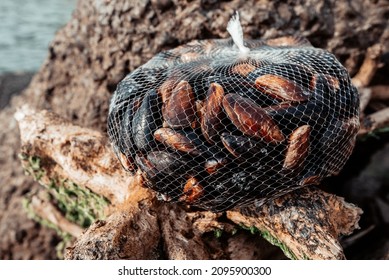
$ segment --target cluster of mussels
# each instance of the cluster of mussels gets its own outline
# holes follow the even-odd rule
[[[181,47],[175,58],[171,58],[174,51],[160,54],[150,62],[129,75],[119,84],[110,108],[108,131],[124,167],[131,172],[140,169],[147,186],[155,190],[166,200],[183,202],[214,211],[221,211],[256,200],[263,201],[299,187],[318,183],[324,177],[335,174],[340,170],[351,153],[359,126],[358,109],[358,94],[351,84],[348,74],[336,59],[325,51],[313,48],[299,48],[262,45],[250,51],[249,57],[239,58],[219,51],[214,55],[204,55],[194,50],[192,44],[189,50]]]

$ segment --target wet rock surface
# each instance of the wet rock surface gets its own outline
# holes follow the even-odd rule
[[[0,188],[0,259],[26,259],[55,258],[55,249],[58,239],[54,231],[43,228],[28,218],[22,206],[22,201],[25,194],[38,188],[37,184],[24,174],[17,156],[19,152],[19,133],[13,115],[17,107],[27,103],[37,108],[47,108],[77,124],[105,131],[109,100],[119,81],[127,74],[159,52],[196,39],[227,38],[226,24],[235,10],[239,10],[246,38],[271,38],[283,35],[302,35],[307,37],[314,46],[324,48],[334,53],[353,75],[358,71],[368,47],[378,44],[382,45],[384,54],[389,52],[389,25],[385,16],[389,10],[387,1],[373,1],[361,0],[349,2],[335,1],[261,1],[186,1],[180,0],[123,2],[119,1],[96,1],[88,0],[78,2],[78,7],[69,23],[59,31],[49,48],[46,61],[25,92],[13,99],[10,106],[0,111],[1,130],[0,135],[0,176],[2,184]],[[367,240],[379,240],[387,245],[368,246],[346,251],[346,258],[388,258],[387,241],[380,231],[375,231],[379,237]],[[378,71],[373,80],[375,85],[387,84],[387,61]],[[351,180],[359,174],[363,168],[351,166],[356,162],[351,159],[345,170],[357,170],[353,173],[347,171],[344,176]],[[387,217],[362,225],[362,231],[374,223],[375,228],[388,227]],[[387,200],[379,198],[373,204],[378,207],[378,212],[388,206]],[[370,156],[361,157],[357,165],[366,166],[375,150],[370,150]],[[379,189],[387,193],[387,178],[380,177]],[[371,191],[373,197],[382,197],[382,192],[377,190]],[[348,198],[348,187],[339,193]]]

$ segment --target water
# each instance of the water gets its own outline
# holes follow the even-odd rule
[[[33,71],[38,70],[47,55],[47,50],[50,42],[52,41],[57,30],[66,24],[76,6],[76,0],[0,0],[0,74],[6,72]]]

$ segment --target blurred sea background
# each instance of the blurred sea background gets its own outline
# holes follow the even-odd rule
[[[12,72],[34,72],[38,70],[47,55],[49,43],[52,41],[57,30],[66,24],[70,18],[76,6],[76,0],[0,0],[0,74]]]

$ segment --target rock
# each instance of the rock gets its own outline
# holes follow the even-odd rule
[[[19,94],[27,87],[31,80],[34,74],[30,72],[22,73],[7,73],[0,75],[0,110],[7,106],[9,102],[13,95]]]
[[[159,52],[196,39],[215,38],[227,38],[226,23],[235,10],[239,9],[246,38],[274,37],[280,35],[304,35],[316,46],[331,50],[346,66],[352,74],[356,73],[363,60],[365,49],[380,42],[385,48],[383,53],[388,53],[389,26],[386,16],[389,10],[387,0],[357,0],[352,3],[332,0],[321,2],[310,0],[289,1],[288,6],[281,0],[272,1],[266,0],[259,3],[253,0],[245,1],[186,1],[182,0],[162,1],[142,1],[134,2],[85,0],[78,2],[78,7],[69,23],[59,31],[50,46],[46,60],[26,91],[12,101],[12,107],[2,111],[0,117],[2,130],[0,136],[0,176],[2,184],[0,191],[0,258],[51,258],[55,255],[51,252],[38,250],[36,244],[46,247],[51,245],[43,240],[51,240],[54,231],[41,232],[45,237],[30,229],[39,227],[34,223],[28,222],[21,206],[23,195],[31,189],[38,187],[28,178],[24,177],[17,156],[19,149],[19,137],[15,122],[12,118],[16,107],[28,103],[37,108],[47,108],[78,125],[105,131],[109,100],[119,81],[127,74]],[[384,83],[387,75],[383,72],[387,67],[377,71],[375,84]],[[17,229],[12,233],[8,228],[12,221]]]

